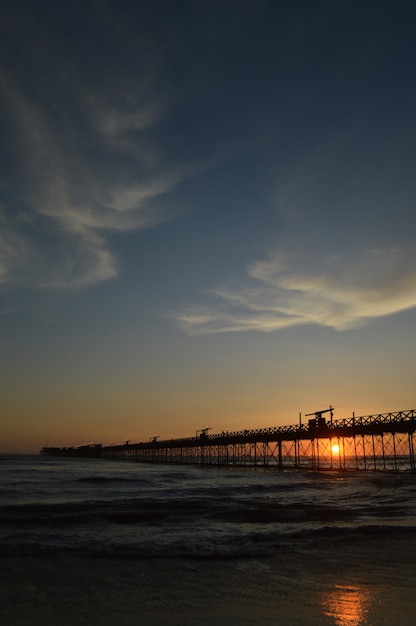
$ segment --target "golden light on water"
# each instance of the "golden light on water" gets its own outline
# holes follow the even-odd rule
[[[366,616],[368,612],[370,604],[370,595],[368,591],[359,585],[336,585],[333,590],[323,596],[324,614],[333,619],[336,626],[358,626],[366,623]]]

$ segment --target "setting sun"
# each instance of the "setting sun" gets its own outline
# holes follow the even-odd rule
[[[337,455],[339,454],[339,445],[337,444],[333,444],[331,450],[332,448],[332,454]]]

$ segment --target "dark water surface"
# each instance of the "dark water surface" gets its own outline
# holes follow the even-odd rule
[[[323,537],[339,539],[367,535],[411,532],[416,530],[416,480],[414,475],[366,472],[328,473],[188,466],[150,465],[105,460],[63,459],[33,456],[2,456],[0,460],[0,552],[8,554],[82,553],[110,556],[156,557],[161,556],[242,557],[267,555],[281,545],[297,545]]]

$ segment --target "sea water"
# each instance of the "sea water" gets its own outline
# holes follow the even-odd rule
[[[0,551],[16,554],[58,552],[156,557],[161,556],[256,556],[270,553],[277,544],[292,544],[324,534],[330,536],[395,533],[416,528],[416,483],[414,475],[376,472],[306,472],[263,469],[162,465],[151,465],[90,459],[70,459],[30,456],[2,456],[0,460]]]
[[[317,593],[326,598],[318,623],[351,626],[368,623],[362,615],[369,615],[369,608],[352,618],[351,605],[358,592],[362,607],[376,597],[367,583],[379,586],[379,596],[397,570],[397,586],[402,587],[412,574],[412,563],[406,560],[406,546],[414,547],[416,539],[416,479],[411,473],[282,471],[258,468],[151,465],[122,461],[5,455],[0,457],[0,555],[9,566],[18,558],[35,559],[42,557],[92,559],[116,563],[131,561],[145,563],[149,576],[154,574],[161,559],[169,560],[169,571],[182,570],[184,561],[222,563],[210,584],[212,593],[217,579],[228,570],[227,579],[222,581],[221,590],[237,573],[248,594],[247,607],[257,602],[251,594],[268,598],[267,603],[276,601],[276,589],[280,589],[280,597],[291,598],[294,593],[312,605],[310,622],[293,600],[275,622],[257,611],[257,619],[234,618],[231,610],[225,623],[316,623]],[[401,616],[395,608],[390,619],[379,607],[381,623],[408,623],[410,608]],[[332,605],[344,597],[351,619],[341,620]],[[162,623],[163,619],[149,614],[138,623]],[[183,590],[183,613],[177,623],[186,623],[186,596]],[[345,578],[340,574],[347,564],[356,577]],[[208,605],[202,618],[192,623],[210,623]],[[2,600],[13,602],[16,596],[10,588]],[[172,589],[171,601],[177,606],[179,591]],[[263,587],[253,591],[260,577]],[[9,606],[6,612],[9,620],[14,610]],[[344,595],[336,596],[337,585]],[[406,589],[395,589],[406,596]],[[325,588],[331,576],[336,578]],[[202,598],[197,608],[202,611]],[[310,591],[310,600],[303,595]]]

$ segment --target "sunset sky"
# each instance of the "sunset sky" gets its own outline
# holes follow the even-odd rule
[[[36,452],[44,445],[72,445],[145,440],[156,434],[163,438],[195,435],[195,429],[210,426],[213,432],[297,423],[299,414],[335,406],[335,418],[415,408],[416,300],[416,177],[415,2],[264,0],[105,0],[63,1],[3,0],[0,10],[0,305],[1,389],[0,452]]]

